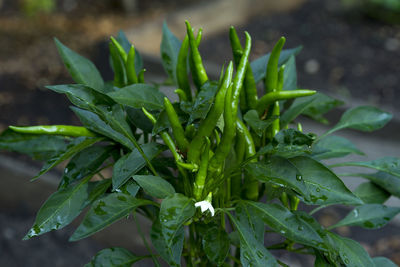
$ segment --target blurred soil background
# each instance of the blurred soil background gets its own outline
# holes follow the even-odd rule
[[[287,38],[286,48],[304,45],[303,51],[297,56],[298,80],[299,88],[317,89],[330,95],[349,101],[350,105],[365,103],[376,105],[395,114],[395,120],[399,120],[400,106],[400,26],[372,19],[357,11],[346,10],[340,0],[302,0],[268,1],[251,0],[187,1],[180,0],[166,1],[159,0],[145,1],[135,1],[57,0],[49,13],[36,13],[23,7],[22,1],[0,0],[0,132],[10,125],[58,124],[80,124],[69,108],[69,103],[65,97],[45,89],[44,85],[73,83],[59,58],[53,40],[53,36],[72,49],[93,60],[107,81],[113,77],[108,63],[107,42],[110,35],[115,35],[122,28],[144,57],[147,79],[161,79],[165,76],[159,63],[158,53],[162,23],[165,19],[180,39],[184,34],[183,19],[188,18],[197,27],[204,27],[203,39],[200,48],[207,67],[213,71],[220,71],[215,67],[231,59],[228,31],[229,25],[235,25],[239,34],[246,29],[253,38],[252,59],[256,58],[270,51],[277,40],[283,35]],[[106,235],[96,240],[89,239],[76,243],[66,242],[74,227],[51,233],[30,241],[20,241],[33,222],[35,212],[55,187],[38,184],[32,186],[28,181],[27,172],[5,172],[3,163],[0,172],[0,189],[9,191],[11,202],[4,196],[0,197],[0,266],[78,266],[89,261],[90,257],[99,250],[109,245],[125,245],[121,240],[125,233],[121,230],[110,243],[103,240],[113,239]],[[400,226],[390,224],[383,229],[375,231],[345,227],[339,228],[338,232],[361,242],[373,256],[387,256],[400,265]],[[326,225],[334,223],[346,213],[347,209],[327,209],[317,213],[321,222]],[[310,257],[298,257],[278,252],[279,257],[291,266],[312,266]],[[13,169],[38,168],[39,164],[12,153],[2,153],[1,155],[27,164]],[[36,193],[34,203],[26,202],[33,194],[11,189],[21,187]],[[128,223],[121,223],[113,230],[128,229]],[[389,136],[398,140],[398,126]],[[27,198],[19,202],[14,199],[25,194]]]

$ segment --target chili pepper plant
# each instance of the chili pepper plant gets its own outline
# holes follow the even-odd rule
[[[383,205],[390,196],[400,197],[400,158],[387,157],[369,161],[335,161],[340,163],[328,166],[324,160],[343,157],[350,154],[363,155],[361,151],[347,139],[331,134],[346,128],[369,132],[381,129],[393,116],[374,107],[360,106],[347,110],[330,130],[318,136],[303,129],[296,119],[302,115],[327,124],[324,113],[344,103],[314,90],[298,89],[295,59],[302,47],[284,49],[285,37],[280,38],[270,53],[250,62],[251,36],[246,32],[240,34],[243,44],[232,26],[229,31],[233,60],[224,65],[216,79],[207,73],[198,48],[202,38],[202,30],[194,31],[187,21],[186,37],[181,42],[164,23],[161,47],[162,64],[168,76],[164,85],[146,81],[141,55],[121,32],[109,42],[109,56],[114,75],[113,81],[104,81],[93,63],[73,51],[55,39],[56,46],[67,69],[76,83],[47,86],[52,91],[66,95],[72,104],[71,108],[84,126],[67,126],[63,125],[20,127],[11,126],[0,135],[0,148],[27,154],[46,163],[32,180],[36,180],[60,163],[67,161],[56,191],[45,202],[38,212],[35,222],[24,238],[29,239],[66,226],[85,210],[86,214],[69,241],[77,241],[88,237],[116,222],[131,216],[135,222],[138,216],[146,217],[151,228],[150,236],[140,235],[148,250],[147,255],[138,255],[133,251],[118,247],[100,250],[86,266],[128,266],[145,258],[152,258],[154,265],[187,266],[288,266],[274,256],[273,250],[285,250],[295,253],[315,255],[315,266],[396,266],[390,260],[382,257],[372,258],[358,242],[338,235],[333,229],[340,226],[358,226],[369,229],[381,228],[400,212],[400,208]],[[313,214],[330,205],[345,205],[353,210],[333,225],[321,225]],[[359,166],[376,172],[335,174],[332,169],[341,166]],[[352,191],[347,188],[340,177],[355,176],[365,178],[365,182]],[[166,84],[175,89],[178,101],[169,100],[159,88]],[[281,235],[281,241],[274,244],[263,245],[272,233]]]

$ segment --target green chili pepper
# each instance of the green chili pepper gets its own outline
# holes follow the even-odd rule
[[[244,159],[246,146],[245,138],[243,129],[241,127],[237,127],[236,132],[235,150],[236,160],[236,164],[238,165],[242,163]],[[231,180],[231,194],[235,196],[240,196],[242,185],[242,172],[240,172],[240,174],[233,176]],[[238,120],[237,124],[240,121]]]
[[[54,135],[58,135],[76,137],[84,136],[89,137],[94,137],[97,135],[84,127],[77,126],[61,125],[41,125],[39,126],[31,126],[21,127],[13,126],[9,126],[10,129],[16,132],[30,134],[39,134]]]
[[[260,116],[263,112],[264,112],[267,107],[275,101],[277,101],[308,96],[313,95],[317,92],[315,90],[297,89],[299,90],[283,91],[279,91],[271,92],[266,94],[258,100],[257,106],[257,110]]]
[[[237,119],[236,125],[238,133],[243,135],[244,140],[245,144],[245,154],[244,158],[245,160],[253,157],[256,153],[255,145],[251,134],[246,125],[239,119]],[[258,181],[254,178],[249,176],[246,176],[244,181],[245,187],[245,194],[247,198],[252,200],[256,200],[258,199],[259,189],[259,185]],[[255,163],[258,159],[254,158],[250,161]]]
[[[186,93],[181,89],[176,89],[174,92],[178,95],[180,102],[185,101],[189,100],[187,98],[187,97]]]
[[[206,82],[208,81],[208,77],[206,73],[206,71],[203,65],[201,56],[199,52],[197,43],[193,33],[193,31],[188,21],[185,21],[187,29],[187,34],[189,39],[190,51],[194,64],[194,75],[199,79],[199,83],[200,87]]]
[[[255,81],[251,67],[247,61],[247,67],[245,76],[243,84],[243,89],[241,95],[245,95],[246,106],[250,109],[255,109],[258,101],[257,90]],[[235,28],[232,26],[230,29],[230,38],[233,55],[236,65],[238,65],[241,57],[243,53],[243,50],[236,32]],[[242,108],[241,106],[242,110],[245,110]],[[241,100],[242,102],[242,97]]]
[[[200,169],[199,168],[197,164],[187,163],[182,162],[178,161],[177,160],[177,165],[183,168],[191,171],[192,172],[196,172]]]
[[[228,89],[231,83],[233,71],[233,64],[234,63],[230,62],[225,72],[224,78],[222,83],[216,95],[215,99],[214,104],[211,108],[206,117],[200,125],[196,134],[189,146],[188,151],[188,162],[198,163],[200,154],[201,148],[203,144],[204,137],[209,137],[211,134],[224,110],[225,96]]]
[[[194,190],[193,189],[195,199],[197,200],[201,200],[202,198],[202,194],[205,183],[205,179],[206,181],[208,167],[209,159],[210,141],[208,137],[205,137],[205,141],[206,140],[204,149],[201,155],[201,160],[198,172],[195,179]]]
[[[120,87],[120,88],[125,86],[127,82],[126,80],[126,76],[125,63],[121,57],[119,52],[117,48],[113,42],[109,42],[109,48],[111,59],[112,66],[114,73],[114,84],[116,87]]]
[[[277,89],[278,77],[278,65],[280,54],[281,51],[286,40],[285,37],[281,37],[280,39],[275,45],[270,55],[266,70],[265,85],[265,92],[267,93],[272,92]]]
[[[189,81],[188,77],[187,62],[187,57],[189,49],[189,38],[187,34],[182,42],[181,47],[179,51],[176,68],[176,76],[178,85],[185,93],[189,101],[192,101],[192,95]]]
[[[132,45],[129,51],[126,62],[126,68],[128,84],[134,84],[138,82],[138,79],[136,74],[135,65],[135,49],[133,45]]]
[[[115,38],[111,36],[111,38],[110,36],[111,41],[117,49],[117,50],[119,54],[125,63],[126,62],[127,62],[128,55],[126,53],[124,49],[121,45]]]
[[[143,69],[139,72],[138,77],[138,83],[145,83],[144,76],[145,71],[146,73],[146,69]]]
[[[185,137],[183,128],[176,112],[173,106],[167,97],[164,97],[164,105],[169,121],[171,125],[172,131],[176,141],[178,148],[182,151],[186,151],[189,145],[189,143]]]
[[[273,138],[280,130],[280,122],[279,118],[280,114],[280,108],[279,101],[275,101],[273,104],[272,113],[271,115],[273,116],[277,116],[278,118],[271,123],[270,130],[271,128],[270,137]],[[278,74],[278,78],[277,87],[276,91],[279,92],[282,90],[283,86],[283,77],[285,66],[282,66],[279,71]]]
[[[194,124],[190,124],[186,126],[185,131],[185,137],[189,139],[190,140],[192,140],[195,135],[196,132],[196,128]]]

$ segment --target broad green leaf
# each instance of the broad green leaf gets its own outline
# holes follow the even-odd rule
[[[261,217],[256,213],[254,209],[253,209],[245,202],[239,202],[235,209],[235,212],[237,220],[252,233],[258,242],[263,243],[264,241],[265,225]]]
[[[85,267],[107,267],[111,266],[126,267],[130,267],[136,262],[147,257],[145,256],[137,256],[128,250],[124,248],[118,247],[110,247],[112,248],[107,248],[100,251],[94,256],[90,262],[85,265]]]
[[[57,230],[63,228],[74,220],[88,204],[105,192],[105,191],[111,183],[88,183],[91,177],[90,175],[79,183],[70,185],[63,189],[57,191],[50,196],[39,210],[36,217],[34,224],[24,238],[26,240],[53,230]]]
[[[113,170],[113,174],[112,178],[113,184],[113,190],[117,189],[127,181],[130,177],[136,173],[145,166],[146,166],[146,162],[142,156],[136,148],[133,151],[125,155],[118,160],[115,164]],[[142,150],[149,160],[151,160],[158,155],[161,151],[160,146],[153,142],[141,145]]]
[[[90,130],[99,134],[107,137],[115,141],[132,150],[134,149],[134,146],[126,136],[115,130],[107,123],[103,120],[96,114],[92,112],[77,108],[71,107],[73,111],[79,118],[83,125]]]
[[[269,61],[270,53],[267,54],[255,60],[250,64],[251,66],[256,83],[260,82],[261,80],[265,78],[267,62]],[[291,49],[286,49],[281,51],[279,59],[278,66],[280,66],[284,64],[289,60],[292,55],[296,55],[302,50],[301,46]]]
[[[177,193],[172,196],[166,198],[162,201],[159,215],[162,229],[162,233],[168,247],[172,248],[174,244],[175,237],[179,232],[183,226],[185,222],[192,218],[195,213],[194,201],[181,194]]]
[[[378,170],[379,171],[385,172],[391,175],[396,176],[400,178],[400,158],[394,157],[386,157],[382,158],[370,161],[356,162],[347,162],[339,163],[332,166],[338,167],[341,166],[353,166],[369,168]]]
[[[202,233],[202,246],[205,253],[208,259],[219,266],[220,266],[224,263],[229,251],[230,243],[228,235],[226,231],[220,227],[216,225],[209,227],[206,224],[206,229]]]
[[[258,115],[258,112],[255,110],[250,110],[245,114],[243,118],[246,122],[254,131],[257,135],[261,137],[265,132],[268,127],[278,118],[277,116],[273,116],[270,118],[266,120],[261,120]]]
[[[242,224],[234,217],[228,213],[227,213],[229,217],[232,224],[236,230],[239,235],[240,239],[240,258],[241,262],[244,267],[253,266],[257,267],[274,266],[278,266],[277,262],[271,253],[265,248],[263,243],[261,243],[255,238],[250,229]]]
[[[121,45],[124,49],[127,54],[129,53],[131,46],[131,44],[123,31],[119,31],[117,36],[116,39]],[[135,58],[134,62],[135,66],[135,70],[137,74],[143,69],[143,61],[141,56],[138,50],[135,47]]]
[[[281,128],[284,128],[301,114],[313,103],[316,99],[315,95],[312,96],[297,98],[290,107],[290,108],[284,111],[280,118],[280,122]]]
[[[293,55],[291,55],[285,64],[285,67],[283,77],[283,90],[296,90],[297,88],[297,78],[296,65],[295,56]]]
[[[302,114],[307,116],[319,122],[326,124],[330,123],[329,122],[326,118],[323,117],[323,115],[334,108],[344,104],[344,102],[331,97],[322,93],[319,92],[314,95],[310,97],[299,98],[305,101],[306,101],[311,97],[315,99],[312,103],[310,103],[302,113]]]
[[[368,254],[362,246],[357,242],[351,239],[345,238],[330,232],[326,232],[332,239],[336,246],[336,249],[339,253],[341,259],[344,264],[348,267],[358,267],[375,266],[372,260]]]
[[[148,175],[135,175],[131,177],[143,188],[146,193],[153,197],[163,199],[167,197],[173,196],[175,194],[175,190],[173,186],[168,182],[164,179],[158,176]]]
[[[305,153],[310,154],[311,152],[310,146],[311,146],[315,138],[313,134],[305,134],[299,131],[292,129],[286,129],[280,131],[267,146],[261,148],[257,153],[257,155],[263,155],[265,154],[279,156],[286,158],[288,158],[304,154]]]
[[[313,145],[313,149],[312,157],[319,160],[339,157],[343,157],[351,154],[366,155],[356,147],[352,142],[347,139],[343,137],[331,135],[323,138],[319,140]]]
[[[392,195],[400,198],[400,178],[396,176],[391,175],[385,172],[380,172],[369,174],[358,173],[354,174],[351,174],[347,175],[350,176],[361,177],[369,180],[374,183],[383,188]]]
[[[153,223],[150,234],[150,237],[153,245],[156,250],[165,261],[171,266],[181,266],[181,256],[183,248],[184,236],[184,230],[181,226],[176,233],[173,238],[170,247],[167,243],[162,231],[162,227],[158,218]]]
[[[390,193],[374,183],[370,182],[366,182],[361,184],[357,187],[353,193],[361,199],[364,203],[369,204],[377,203],[378,204],[383,204],[390,197]]]
[[[266,225],[267,225],[276,232],[289,239],[301,244],[312,246],[318,248],[323,241],[315,230],[305,221],[291,212],[291,211],[281,205],[275,203],[271,203],[265,204],[256,202],[246,201],[245,204],[255,210],[257,215],[263,220]]]
[[[136,109],[128,107],[126,108],[127,116],[128,120],[136,127],[140,129],[144,132],[147,133],[151,133],[153,128],[153,123],[146,117],[141,109]]]
[[[70,238],[69,241],[76,241],[87,237],[101,230],[127,215],[135,209],[140,206],[152,204],[152,202],[148,200],[138,199],[126,194],[120,193],[112,193],[96,201],[86,215],[82,222]]]
[[[65,168],[62,178],[59,185],[59,188],[63,188],[67,186],[74,181],[79,180],[86,176],[90,174],[94,174],[104,161],[108,158],[113,147],[109,146],[92,146],[87,148],[86,148],[75,155],[71,159]]]
[[[399,266],[387,258],[383,257],[374,257],[376,258],[372,258],[373,262],[374,262],[376,267],[397,267]]]
[[[120,104],[126,105],[130,107],[136,108],[140,108],[144,107],[148,110],[159,110],[163,109],[164,105],[164,100],[165,95],[158,90],[157,88],[152,85],[146,84],[142,84],[138,83],[121,88],[117,91],[108,93],[108,95],[115,101]]]
[[[393,207],[389,207],[384,205],[378,204],[363,204],[365,205],[359,206],[354,209],[343,219],[334,225],[330,227],[330,229],[342,226],[360,226],[364,228],[371,229],[381,228],[385,225],[395,216],[400,212],[400,208]]]
[[[130,195],[134,197],[135,197],[140,189],[140,187],[136,182],[131,179],[124,184],[124,185],[119,188],[122,192]]]
[[[367,132],[369,132],[380,129],[388,123],[392,119],[392,114],[383,111],[377,108],[369,106],[360,106],[348,110],[343,114],[339,122],[331,129],[324,134],[324,136],[345,128],[349,128]]]
[[[214,82],[207,81],[207,82],[203,84],[198,94],[195,99],[193,104],[187,102],[190,106],[185,108],[185,105],[181,104],[180,108],[181,107],[183,111],[187,112],[190,116],[189,120],[189,124],[198,119],[204,119],[211,108],[212,104],[213,106],[214,97],[218,88],[218,83]]]
[[[162,62],[164,69],[170,78],[177,84],[176,72],[176,68],[179,51],[181,46],[181,42],[169,29],[165,21],[162,30],[162,39],[160,49],[161,56]]]
[[[246,166],[246,170],[258,180],[294,190],[303,197],[305,202],[316,205],[345,204],[363,204],[359,198],[352,194],[350,190],[346,188],[343,182],[329,169],[314,159],[304,156],[299,156],[288,159],[277,157],[272,157],[266,162],[251,163]]]
[[[96,143],[103,140],[103,138],[101,137],[92,138],[88,137],[78,137],[73,140],[66,148],[66,149],[53,157],[46,162],[40,171],[32,180],[35,180],[45,173],[47,172],[62,162],[70,158],[79,152],[86,148],[91,146]]]
[[[41,160],[47,160],[58,154],[66,149],[67,145],[66,139],[64,137],[58,136],[43,135],[27,134],[18,133],[9,129],[7,129],[1,133],[0,138],[0,150],[7,150],[16,152],[26,154],[34,159]]]
[[[81,56],[64,45],[55,37],[55,42],[58,49],[60,55],[66,67],[74,81],[79,84],[83,84],[88,86],[96,90],[96,91],[104,93],[104,82],[99,72],[95,66],[91,61],[86,58]]]

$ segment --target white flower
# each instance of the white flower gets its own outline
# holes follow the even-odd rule
[[[202,201],[195,203],[195,207],[199,207],[201,208],[201,212],[203,213],[208,210],[209,210],[212,216],[214,216],[215,211],[214,210],[213,206],[212,205],[209,201],[205,200],[203,201]]]

